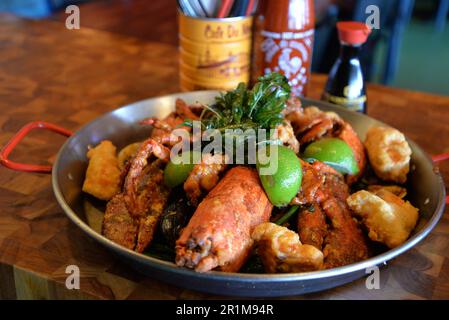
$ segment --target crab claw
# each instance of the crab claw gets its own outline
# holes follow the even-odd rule
[[[345,141],[350,147],[353,151],[355,159],[357,163],[359,171],[356,175],[348,175],[346,178],[346,182],[350,185],[356,182],[363,173],[365,169],[366,165],[366,158],[365,149],[360,139],[356,133],[353,129],[348,123],[343,121],[341,129],[339,132],[337,137]]]
[[[144,141],[131,161],[125,179],[122,192],[114,197],[108,202],[104,218],[103,233],[106,237],[115,242],[132,250],[142,253],[152,240],[155,231],[168,199],[169,189],[163,184],[163,165],[169,160],[170,154],[170,150],[155,140],[150,138]]]
[[[304,146],[314,141],[326,136],[335,137],[342,139],[348,144],[353,151],[358,166],[359,172],[357,175],[347,175],[346,182],[353,185],[364,172],[366,165],[366,157],[364,147],[358,136],[349,123],[340,118],[335,112],[324,112],[314,106],[303,109],[297,109],[287,114],[286,117],[290,122],[301,145]]]

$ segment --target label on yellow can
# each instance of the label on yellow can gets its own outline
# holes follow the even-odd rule
[[[251,38],[252,28],[252,16],[218,19],[197,18],[183,15],[184,14],[179,14],[179,31],[181,35],[191,40],[201,42],[217,42],[221,43],[226,42],[237,42]]]

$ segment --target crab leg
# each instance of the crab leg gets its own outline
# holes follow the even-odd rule
[[[150,138],[143,142],[138,151],[131,162],[124,184],[122,193],[115,195],[107,205],[106,212],[104,217],[103,234],[112,241],[138,252],[143,252],[152,239],[159,219],[167,202],[169,191],[163,182],[163,173],[162,166],[169,158],[171,151],[154,140]],[[151,159],[156,156],[156,160]]]
[[[302,162],[303,172],[302,189],[292,203],[304,206],[298,216],[298,233],[302,243],[312,245],[324,252],[324,268],[330,268],[345,265],[368,258],[368,251],[366,240],[357,224],[352,218],[349,208],[346,203],[346,199],[349,195],[348,187],[344,181],[343,176],[330,167],[316,160],[313,164]]]

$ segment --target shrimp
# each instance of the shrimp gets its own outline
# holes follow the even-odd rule
[[[204,195],[211,190],[218,182],[220,178],[220,174],[226,169],[226,156],[219,154],[214,155],[208,154],[203,156],[201,163],[195,165],[184,184],[184,189],[190,202],[193,206],[197,206]]]

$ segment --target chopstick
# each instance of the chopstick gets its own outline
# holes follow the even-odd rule
[[[256,0],[222,0],[219,8],[218,9],[217,18],[247,16],[252,14],[254,10]],[[200,0],[177,0],[178,5],[181,11],[186,15],[196,17],[194,16],[202,17],[213,17],[213,13],[209,11],[212,9],[211,4],[208,0],[203,0],[206,2],[204,3]]]
[[[222,0],[222,4],[218,12],[217,18],[223,18],[228,15],[230,10],[233,3],[233,0]]]
[[[182,0],[177,0],[178,4],[181,9],[181,10],[185,15],[190,16],[195,16],[196,14],[194,10],[191,6],[189,2],[190,1]]]
[[[248,16],[252,14],[254,8],[254,4],[255,0],[249,0],[249,2],[246,8],[245,16]]]
[[[235,0],[229,15],[231,17],[235,17],[244,16],[248,5],[248,1],[250,0]]]
[[[204,13],[206,17],[210,17],[209,16],[208,12],[205,6],[201,0],[198,0],[198,3],[200,7]]]

